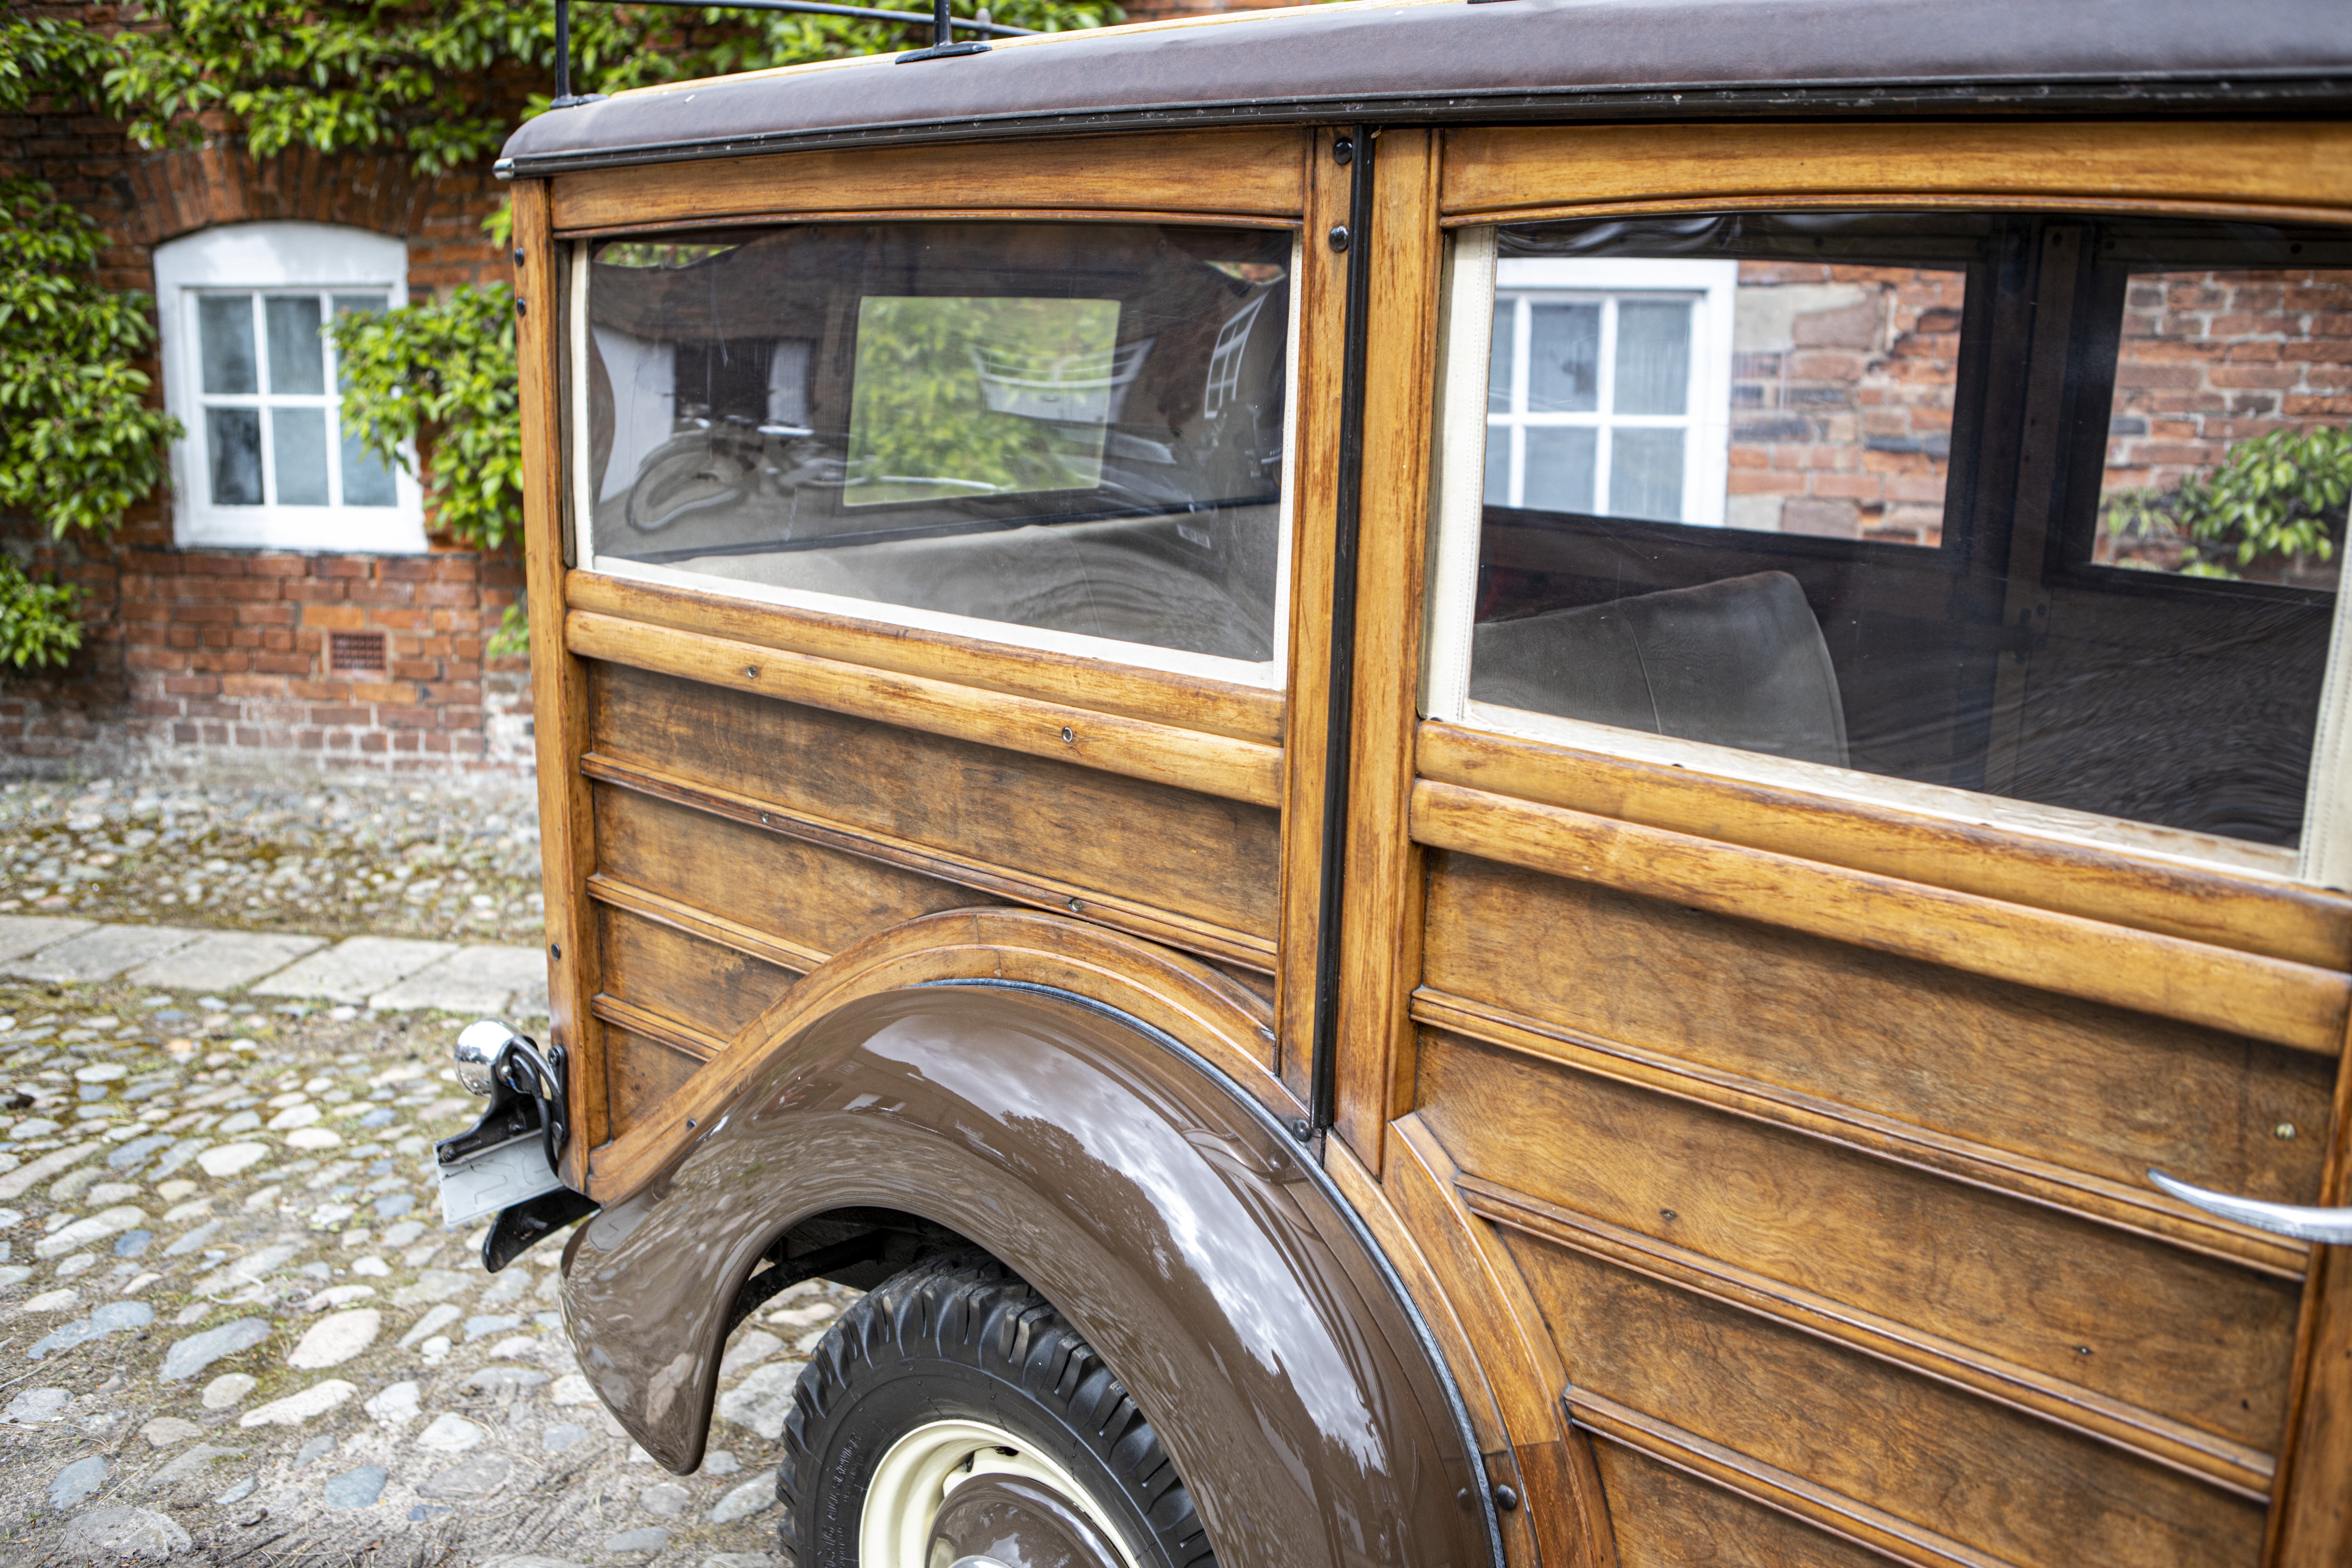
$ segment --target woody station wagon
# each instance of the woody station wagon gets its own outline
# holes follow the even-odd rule
[[[662,1465],[699,1463],[727,1335],[784,1286],[818,1277],[867,1290],[813,1354],[784,1435],[782,1544],[796,1568],[1774,1564],[2343,1564],[2352,1559],[2352,1203],[2344,1064],[2352,974],[2352,645],[2339,584],[2352,399],[2352,7],[2100,0],[1413,0],[1010,37],[562,103],[510,142],[553,1023],[545,1050],[479,1025],[461,1050],[493,1110],[443,1156],[492,1228],[491,1267],[564,1224],[564,1313],[595,1392]]]

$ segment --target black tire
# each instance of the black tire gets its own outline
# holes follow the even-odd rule
[[[1148,1422],[1097,1352],[1029,1285],[983,1252],[961,1251],[916,1265],[879,1285],[845,1312],[823,1340],[799,1381],[783,1435],[785,1453],[778,1476],[781,1544],[793,1568],[857,1568],[859,1522],[868,1484],[883,1454],[903,1435],[934,1421],[959,1418],[991,1422],[1033,1443],[1086,1489],[1091,1500],[1119,1525],[1129,1548],[1147,1568],[1213,1568],[1214,1554],[1184,1486]]]

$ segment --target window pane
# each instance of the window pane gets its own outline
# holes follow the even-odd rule
[[[2332,589],[2338,582],[2345,505],[2327,499],[2327,484],[2352,481],[2352,269],[2304,268],[2286,271],[2207,269],[2131,270],[2126,275],[2095,559],[2101,564],[2168,574]]]
[[[337,317],[353,314],[381,314],[389,308],[389,295],[378,294],[337,294],[331,297],[332,310]],[[348,384],[339,364],[337,375],[337,392],[348,391]],[[391,504],[387,502],[365,502],[357,504]],[[347,490],[347,502],[351,499]]]
[[[1691,305],[1678,301],[1626,300],[1619,305],[1615,352],[1613,411],[1622,415],[1684,415],[1689,407]]]
[[[1100,482],[1104,440],[1115,399],[1122,401],[1152,340],[1118,344],[1119,304],[1116,300],[1070,300],[868,297],[860,301],[849,425],[847,505],[870,506],[962,496],[1096,489]]]
[[[2352,476],[2352,241],[2325,230],[2063,216],[1945,213],[1766,214],[1504,227],[1496,278],[1504,300],[1642,286],[1618,304],[1605,515],[1594,515],[1590,460],[1563,442],[1572,432],[1530,425],[1521,508],[1489,485],[1469,697],[1486,702],[2263,844],[2298,842],[2347,509],[2332,476]],[[1671,427],[1621,423],[1669,404],[1668,382],[1730,387],[1729,399]],[[2063,291],[2077,325],[2066,341],[2003,324],[2035,321],[2051,291]],[[2020,388],[2066,388],[2054,416],[2028,420]],[[1692,494],[1686,475],[1720,473],[1721,493]],[[1710,300],[1702,312],[1659,296]]]
[[[320,332],[321,319],[320,302],[315,295],[266,297],[264,306],[269,353],[270,392],[282,395],[316,395],[324,392],[324,347]]]
[[[1619,427],[1612,433],[1609,512],[1614,516],[1674,521],[1681,519],[1685,465],[1685,432],[1679,429]]]
[[[322,506],[329,504],[325,409],[276,407],[270,411],[277,504]]]
[[[1591,412],[1598,408],[1598,371],[1601,305],[1538,303],[1531,308],[1528,413]]]
[[[709,579],[821,593],[1240,659],[1271,659],[1283,459],[1290,239],[1286,232],[1141,225],[913,223],[802,226],[599,245],[590,271],[589,465],[593,552]]]
[[[252,299],[250,295],[206,295],[197,299],[203,391],[209,394],[248,395],[257,391],[257,366],[253,340]]]
[[[1516,333],[1517,313],[1515,305],[1507,300],[1499,303],[1495,311],[1489,366],[1488,412],[1505,414],[1514,412],[1511,400],[1516,353]]]
[[[1486,504],[1503,506],[1511,505],[1509,491],[1511,428],[1508,425],[1496,425],[1488,427],[1485,458],[1484,498]]]
[[[395,506],[397,499],[394,471],[361,442],[355,435],[345,434],[341,441],[342,499],[344,506],[385,507]]]
[[[1590,427],[1529,426],[1525,433],[1525,465],[1522,505],[1530,510],[1583,512],[1592,511],[1597,464],[1598,431]]]
[[[212,503],[216,506],[258,506],[264,501],[261,468],[260,414],[253,408],[212,408],[205,410],[206,439]]]

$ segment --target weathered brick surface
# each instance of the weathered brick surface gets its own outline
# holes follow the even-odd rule
[[[85,590],[85,647],[63,672],[0,678],[0,774],[158,765],[268,771],[278,759],[338,758],[396,771],[527,767],[530,749],[527,679],[520,660],[486,667],[480,648],[522,582],[518,563],[439,549],[425,557],[383,557],[266,551],[184,551],[174,546],[168,495],[132,510],[114,539],[50,541],[26,519],[0,519],[0,547],[39,574],[54,572]],[[37,99],[28,115],[0,120],[0,174],[42,178],[102,226],[110,242],[100,268],[107,288],[152,291],[154,246],[210,226],[254,221],[314,221],[401,236],[408,242],[413,300],[455,286],[509,279],[508,262],[479,228],[505,195],[485,166],[433,180],[415,176],[397,154],[292,153],[257,163],[219,133],[196,147],[149,153],[129,142],[119,124]],[[384,632],[389,679],[367,698],[330,669],[324,637],[330,630]],[[110,27],[113,7],[68,2],[44,8]]]
[[[1964,283],[1959,271],[1744,261],[1738,279],[1741,346],[1734,354],[1727,521],[1733,527],[1924,544],[1939,543]]]

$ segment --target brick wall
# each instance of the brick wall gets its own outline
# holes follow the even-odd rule
[[[85,647],[63,673],[0,677],[0,775],[142,769],[267,772],[309,764],[409,772],[529,766],[527,664],[516,658],[485,664],[480,648],[521,581],[518,563],[439,548],[422,557],[176,549],[167,495],[133,509],[114,539],[51,541],[27,520],[0,518],[0,546],[38,574],[52,572],[85,589]],[[0,173],[40,178],[100,223],[109,237],[100,278],[108,289],[153,291],[152,247],[205,227],[251,221],[310,220],[397,235],[407,242],[411,300],[511,276],[479,225],[506,197],[486,167],[419,180],[399,157],[296,151],[258,164],[217,133],[201,146],[150,154],[129,143],[118,124],[36,100],[26,116],[0,120]],[[382,631],[388,664],[382,679],[357,679],[331,669],[324,643],[333,630]],[[45,8],[104,28],[116,23],[112,6],[64,4]]]
[[[2341,427],[2352,415],[2352,272],[2309,269],[2291,272],[2243,270],[2164,273],[2135,278],[2127,287],[2105,489],[2175,488],[2185,476],[2211,469],[2236,443],[2284,428]]]
[[[1926,545],[1940,543],[1964,280],[1959,271],[1749,261],[1740,263],[1737,298],[1727,522],[1731,527]]]

